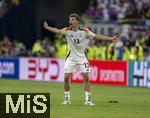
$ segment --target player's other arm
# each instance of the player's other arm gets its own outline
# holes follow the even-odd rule
[[[99,34],[95,34],[88,29],[86,28],[84,28],[84,30],[89,38],[94,38],[98,40],[103,40],[114,41],[115,42],[119,40],[119,34],[114,34],[116,35],[112,37]]]
[[[61,33],[61,30],[50,26],[48,24],[45,20],[43,24],[44,29],[45,29],[51,32],[56,33]]]
[[[114,41],[115,42],[119,40],[119,34],[114,34],[116,35],[112,37],[99,34],[97,34],[96,33],[95,38],[99,40],[103,40]]]

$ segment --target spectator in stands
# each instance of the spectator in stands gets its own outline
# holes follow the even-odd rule
[[[94,60],[94,52],[95,54],[94,49],[94,39],[93,41],[91,40],[88,45],[87,47],[86,56],[88,60]]]
[[[101,20],[103,19],[103,7],[99,4],[98,4],[95,9],[95,15],[96,19]]]
[[[2,55],[0,56],[7,57],[12,57],[12,52],[11,54],[12,48],[12,43],[10,39],[6,36],[4,36],[4,38],[2,42],[1,43],[1,53]]]
[[[54,57],[55,53],[55,48],[52,44],[51,40],[47,37],[46,36],[42,42],[42,47],[45,55],[43,56],[48,57]]]
[[[101,42],[100,53],[100,60],[108,60],[108,42],[104,41]]]
[[[117,60],[117,53],[115,48],[115,44],[114,43],[110,43],[112,44],[109,44],[108,51],[108,60],[113,60],[113,61]]]
[[[101,20],[103,18],[104,21],[110,20],[108,21],[115,20],[124,18],[146,18],[150,19],[150,1],[148,0],[138,1],[140,0],[96,0],[96,2],[95,4],[91,4],[95,0],[91,0],[91,3],[90,3],[88,8],[84,14],[90,18],[92,18],[95,23],[95,20]],[[133,19],[130,21],[132,22],[136,22],[139,20]],[[144,16],[142,17],[140,16]]]
[[[123,60],[126,61],[135,61],[136,59],[135,51],[133,47],[131,47],[131,45],[129,41],[127,42],[125,42],[124,50],[123,55]]]
[[[109,12],[108,10],[111,21],[112,20],[117,20],[117,12],[115,8],[116,7],[110,6],[109,7]]]
[[[100,42],[102,41],[95,41],[93,48],[94,48],[94,60],[100,60]]]
[[[95,14],[95,7],[93,2],[91,1],[86,11],[85,10],[85,15],[89,17],[90,18],[94,18]]]
[[[142,8],[140,10],[141,16],[142,14],[144,18],[149,19],[150,19],[150,1],[146,1],[142,3]]]
[[[41,57],[43,55],[44,51],[42,47],[42,41],[39,39],[38,38],[34,44],[33,43],[32,52],[33,56],[36,56]]]
[[[142,48],[143,43],[141,42],[139,43],[137,43],[135,50],[136,57],[136,61],[142,61],[144,59],[143,55],[144,57],[143,52],[143,46]]]
[[[15,40],[11,43],[13,43],[13,48],[12,52],[14,57],[23,56],[28,56],[28,53],[24,44],[21,42],[17,40]]]
[[[65,56],[67,53],[67,44],[65,40],[63,39],[59,40],[56,40],[55,45],[56,43],[55,47],[56,45],[56,52],[55,57],[58,58],[64,59],[67,57]]]
[[[138,11],[136,7],[136,5],[134,1],[135,0],[131,0],[126,2],[127,6],[127,8],[125,14],[125,18],[138,18],[139,16]]]

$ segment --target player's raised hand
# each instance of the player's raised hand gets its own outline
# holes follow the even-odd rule
[[[45,21],[44,20],[43,26],[46,30],[48,27],[48,23]]]
[[[113,35],[113,41],[115,44],[118,40],[119,42],[120,34],[118,33],[116,33],[114,37]]]

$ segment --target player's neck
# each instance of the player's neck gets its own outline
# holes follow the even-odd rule
[[[78,26],[76,27],[72,27],[72,29],[75,33],[78,29]]]

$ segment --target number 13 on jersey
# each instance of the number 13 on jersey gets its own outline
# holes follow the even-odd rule
[[[79,39],[74,39],[74,43],[77,44],[79,44],[79,42],[80,44]]]

